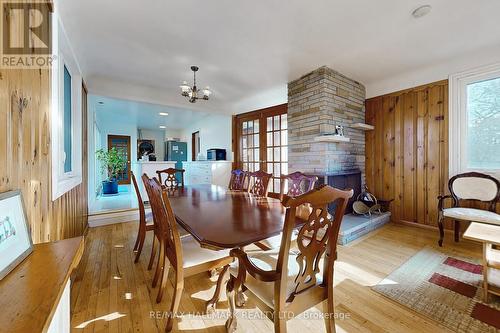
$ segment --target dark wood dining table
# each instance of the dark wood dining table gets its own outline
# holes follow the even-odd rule
[[[279,234],[283,230],[285,214],[285,210],[280,201],[273,198],[260,198],[241,191],[232,191],[216,185],[192,185],[179,188],[169,194],[169,201],[179,224],[199,242],[202,247],[209,248],[214,250],[240,248],[266,239]]]

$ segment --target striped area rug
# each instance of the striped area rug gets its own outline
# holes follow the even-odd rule
[[[482,267],[479,260],[448,255],[426,247],[371,289],[421,314],[431,318],[455,332],[500,332],[500,298],[490,297],[490,303],[486,304],[483,302],[482,275]]]

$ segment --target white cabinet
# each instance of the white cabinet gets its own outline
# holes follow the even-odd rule
[[[70,289],[71,283],[69,279],[64,289],[63,293],[52,318],[51,322],[47,331],[49,333],[63,333],[71,331],[70,320],[71,317],[70,312]]]
[[[230,179],[232,166],[232,162],[228,161],[197,161],[193,162],[183,162],[183,167],[185,170],[185,185],[211,184],[227,187]]]

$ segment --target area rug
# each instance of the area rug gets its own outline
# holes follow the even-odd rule
[[[483,303],[482,272],[482,267],[479,260],[449,255],[437,251],[431,248],[426,247],[393,272],[378,284],[371,289],[413,310],[434,320],[455,332],[500,332],[500,303],[499,298],[490,297],[490,304]]]

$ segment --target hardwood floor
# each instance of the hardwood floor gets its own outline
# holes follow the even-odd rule
[[[151,246],[151,235],[149,234],[139,263],[135,264],[133,249],[138,223],[125,223],[90,229],[86,241],[86,249],[80,265],[74,274],[71,298],[72,318],[72,332],[164,332],[166,320],[161,318],[162,313],[168,311],[173,290],[171,280],[159,305],[155,301],[157,290],[151,288],[152,271],[146,270]],[[426,245],[437,249],[437,231],[396,224],[392,223],[364,238],[339,249],[339,257],[335,266],[335,296],[336,312],[346,318],[336,320],[337,332],[449,332],[436,323],[372,291],[369,287],[376,284]],[[215,288],[215,278],[209,279],[205,272],[187,279],[179,310],[184,313],[174,326],[174,332],[225,332],[224,325],[228,312],[225,296],[218,306],[217,312],[212,317],[204,313],[205,301],[210,298]],[[239,309],[238,332],[273,332],[272,322],[257,309],[250,298],[243,309]],[[324,321],[313,316],[320,313],[320,306],[309,310],[304,316],[288,321],[288,332],[325,332]],[[446,234],[444,249],[459,255],[481,258],[481,244],[463,240],[456,245],[452,240],[452,235]],[[150,318],[154,311],[158,311],[159,319]]]

